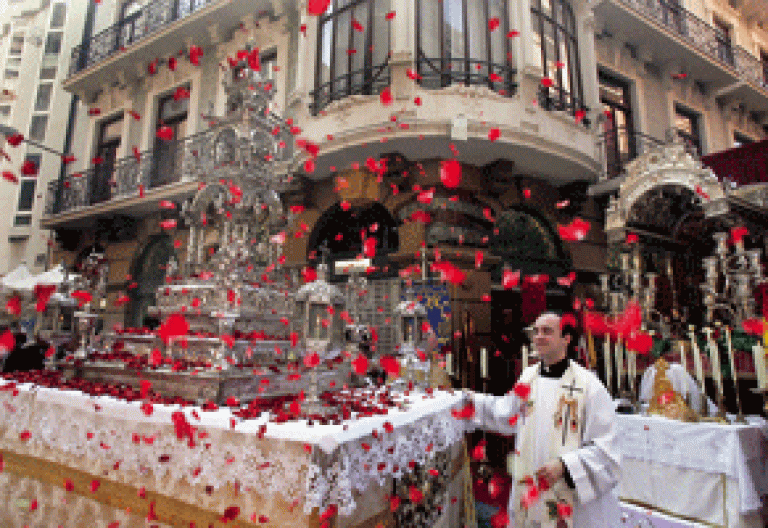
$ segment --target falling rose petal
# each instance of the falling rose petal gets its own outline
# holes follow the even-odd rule
[[[315,269],[310,267],[306,267],[302,269],[302,275],[306,283],[314,282],[317,278],[317,273]]]
[[[570,517],[573,513],[573,509],[571,505],[567,503],[563,502],[558,502],[557,507],[557,513],[559,518],[564,519]]]
[[[100,486],[100,481],[96,479],[95,479],[90,482],[90,489],[91,493],[95,493],[98,489]]]
[[[575,218],[570,224],[564,225],[558,225],[558,231],[561,238],[568,241],[581,241],[586,237],[591,227],[589,223],[579,218]]]
[[[24,141],[24,136],[21,134],[13,134],[6,136],[6,142],[13,147],[16,147]]]
[[[400,497],[396,495],[392,495],[394,496],[389,497],[389,501],[390,507],[391,512],[395,512],[399,508],[401,501]]]
[[[410,486],[409,491],[409,499],[412,503],[417,504],[421,503],[424,497],[423,493],[418,488],[414,486]]]
[[[500,129],[498,128],[491,128],[488,133],[488,139],[491,141],[496,141],[500,136]]]
[[[514,38],[520,35],[520,32],[516,30],[512,30],[507,33],[507,38]]]
[[[316,166],[314,159],[310,158],[305,161],[304,166],[304,172],[308,174],[311,174],[315,172]]]
[[[430,189],[429,191],[421,191],[417,196],[417,202],[425,204],[430,204],[434,197],[434,189]]]
[[[366,356],[362,354],[360,354],[352,361],[352,365],[355,373],[359,375],[364,375],[368,370],[368,360]]]
[[[639,242],[639,237],[636,233],[628,232],[626,236],[625,242],[628,244],[634,244]]]
[[[26,160],[22,165],[20,171],[23,175],[28,176],[36,176],[38,173],[38,166],[31,160]]]
[[[543,87],[548,88],[552,87],[554,83],[552,79],[548,77],[544,77],[542,78],[541,78],[540,82]]]
[[[492,528],[506,528],[508,525],[510,520],[509,515],[506,510],[501,509],[491,517],[490,522]]]
[[[582,109],[577,109],[574,114],[574,118],[576,123],[580,123],[586,116],[586,110]]]
[[[502,287],[505,289],[509,289],[517,287],[519,285],[521,274],[520,270],[514,271],[508,270],[504,270],[502,274]]]
[[[530,385],[525,383],[520,382],[516,383],[513,389],[514,394],[519,398],[525,401],[529,398],[531,390]]]
[[[441,160],[440,165],[440,179],[444,186],[450,189],[455,189],[460,185],[462,177],[462,168],[460,163],[455,159],[451,159],[447,160]]]
[[[377,238],[369,237],[365,239],[363,246],[364,256],[367,258],[375,258],[376,252]]]
[[[474,460],[480,461],[486,458],[486,449],[485,445],[482,441],[472,449],[471,455]]]
[[[156,134],[158,138],[163,140],[168,141],[172,140],[174,136],[174,132],[172,128],[168,126],[160,126],[157,131]]]
[[[749,230],[743,226],[733,227],[730,229],[731,239],[732,243],[736,244],[742,242],[745,236],[749,235]]]
[[[323,14],[328,8],[330,4],[330,0],[308,0],[307,7],[307,13],[312,16],[319,16]]]
[[[498,17],[494,17],[488,20],[488,28],[490,32],[494,31],[499,27],[500,23],[500,19]]]
[[[483,251],[479,250],[478,249],[475,253],[475,268],[478,269],[482,266],[484,255]]]
[[[320,358],[316,351],[306,355],[305,355],[303,359],[303,364],[308,368],[313,368],[317,366],[320,362]]]
[[[397,359],[389,355],[385,355],[380,358],[379,363],[381,367],[389,376],[394,377],[398,377],[400,372],[400,364]]]
[[[742,322],[742,328],[745,333],[759,337],[763,335],[764,331],[764,325],[761,319],[747,319]]]
[[[364,31],[364,27],[362,25],[358,20],[354,19],[352,21],[352,26],[355,31],[362,32]]]
[[[393,97],[392,96],[390,86],[386,86],[380,94],[380,101],[382,105],[387,106],[391,105],[393,101]]]
[[[569,287],[572,285],[576,278],[576,273],[574,272],[570,272],[567,276],[563,277],[558,277],[557,279],[557,283],[561,286],[565,287]]]
[[[3,171],[2,174],[3,179],[12,183],[17,184],[19,180],[17,176],[13,173],[9,171]]]

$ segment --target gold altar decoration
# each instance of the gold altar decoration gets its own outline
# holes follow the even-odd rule
[[[672,383],[667,376],[667,372],[669,365],[664,358],[659,358],[654,365],[656,369],[653,386],[653,395],[649,405],[649,413],[652,415],[659,415],[671,419],[689,422],[695,422],[699,420],[698,416],[686,403],[680,394],[674,390]]]

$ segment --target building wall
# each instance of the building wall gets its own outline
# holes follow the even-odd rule
[[[60,84],[68,71],[71,48],[81,41],[87,2],[83,0],[66,1],[66,20],[61,28],[50,28],[51,16],[56,2],[48,3],[36,1],[15,2],[7,7],[3,16],[3,33],[0,39],[0,60],[3,76],[2,87],[16,95],[3,98],[0,106],[10,106],[10,115],[1,122],[29,138],[33,116],[47,116],[47,127],[39,143],[61,153],[64,146],[72,95],[63,90]],[[44,211],[46,184],[57,179],[62,162],[60,157],[25,142],[17,147],[3,146],[11,160],[0,159],[0,170],[13,172],[17,177],[36,181],[31,211],[18,211],[19,195],[23,185],[0,179],[0,273],[6,273],[24,262],[33,273],[45,271],[47,259],[49,232],[40,228],[39,223]],[[41,154],[41,161],[37,178],[23,177],[19,170],[26,155]],[[18,32],[23,32],[25,36],[23,51],[19,62],[12,65],[8,59],[12,36]],[[38,111],[35,107],[39,85],[52,83],[52,90],[48,107]],[[59,53],[45,53],[48,34],[63,33]],[[41,79],[42,68],[55,68],[55,75],[48,79]],[[28,225],[19,225],[17,217],[29,218]],[[18,79],[8,76],[9,70],[18,71]]]

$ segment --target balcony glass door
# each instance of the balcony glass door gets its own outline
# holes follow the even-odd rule
[[[603,72],[599,72],[599,77],[601,101],[605,117],[604,132],[606,148],[607,170],[610,177],[618,175],[622,170],[624,165],[636,156],[636,147],[633,126],[632,111],[629,84]]]
[[[99,203],[109,200],[111,196],[111,186],[110,182],[115,168],[115,163],[117,159],[117,153],[121,143],[123,116],[120,116],[106,121],[101,124],[96,152],[96,156],[101,160],[95,167],[91,181],[89,191],[91,204]]]
[[[184,151],[182,139],[187,133],[188,98],[175,100],[173,93],[160,99],[158,109],[158,118],[156,128],[169,127],[173,130],[173,137],[170,141],[156,137],[154,146],[151,179],[151,188],[164,185],[179,180],[181,175]]]

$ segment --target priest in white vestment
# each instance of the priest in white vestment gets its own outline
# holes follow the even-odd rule
[[[509,528],[616,528],[621,526],[619,505],[614,490],[620,476],[620,456],[614,444],[616,426],[614,405],[611,397],[601,382],[594,374],[567,358],[567,348],[572,336],[563,334],[560,315],[546,312],[538,318],[533,327],[533,342],[541,361],[524,369],[514,390],[502,397],[473,393],[468,394],[475,406],[473,426],[516,436],[516,450],[513,456],[512,483],[508,508]]]
[[[666,374],[668,379],[671,381],[674,391],[680,394],[682,398],[690,403],[690,407],[697,413],[704,416],[712,416],[716,415],[718,411],[716,406],[711,399],[707,397],[707,410],[702,413],[701,391],[694,379],[684,368],[682,364],[669,362],[669,366]],[[649,402],[653,396],[653,388],[656,371],[655,365],[651,365],[645,372],[641,380],[639,398],[643,402]]]

